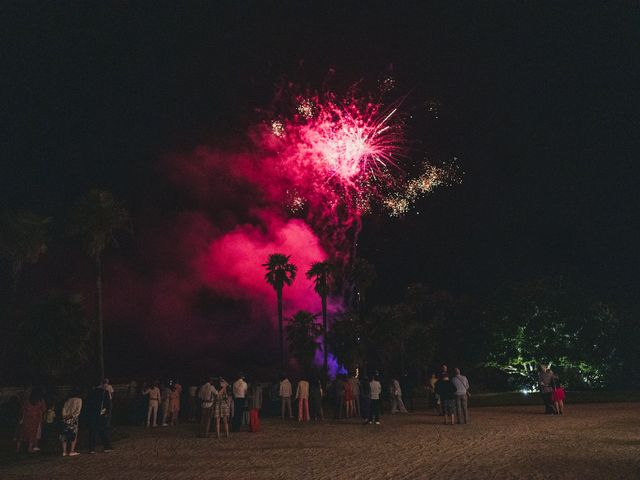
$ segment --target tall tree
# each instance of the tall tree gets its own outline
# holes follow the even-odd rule
[[[366,293],[373,284],[376,278],[376,274],[375,267],[370,262],[363,258],[356,258],[353,263],[350,274],[350,279],[356,292],[356,306],[359,317],[362,315],[366,306]]]
[[[86,252],[93,260],[95,265],[96,279],[98,343],[98,367],[101,378],[104,378],[104,349],[103,294],[102,262],[103,254],[107,247],[111,245],[117,246],[116,233],[121,232],[131,232],[131,224],[129,214],[123,203],[116,199],[112,193],[103,190],[93,189],[79,201],[72,212],[72,222],[70,228],[70,234],[78,236],[82,239]]]
[[[309,372],[312,366],[316,351],[318,347],[317,339],[321,335],[322,331],[321,327],[314,322],[318,316],[306,311],[298,311],[290,320],[286,328],[286,333],[289,346],[289,350],[304,371]]]
[[[362,363],[364,359],[364,353],[363,342],[366,329],[359,320],[357,314],[354,312],[347,311],[340,314],[332,321],[331,331],[327,334],[327,341],[339,364],[344,366],[349,371],[353,371],[356,366],[362,367]]]
[[[22,368],[33,377],[44,374],[47,380],[72,380],[72,375],[76,375],[85,369],[88,356],[88,350],[90,337],[89,326],[84,313],[83,299],[80,295],[67,293],[59,291],[51,291],[44,297],[35,302],[29,309],[24,319],[18,327],[18,338],[22,346],[21,351]]]
[[[15,295],[20,275],[25,264],[35,264],[46,251],[49,232],[48,231],[51,218],[41,216],[29,211],[13,211],[5,210],[0,220],[0,256],[6,259],[9,265],[11,274],[13,294]]]
[[[280,358],[282,368],[285,368],[285,361],[283,335],[283,289],[285,285],[290,287],[295,279],[297,270],[297,266],[289,262],[291,256],[279,253],[275,253],[268,256],[267,263],[263,264],[267,271],[265,278],[266,282],[272,286],[276,292],[277,296],[278,321],[279,329],[279,336]]]
[[[321,299],[321,304],[323,324],[323,346],[324,362],[323,366],[325,373],[327,372],[328,362],[327,336],[328,332],[327,311],[327,298],[331,290],[331,285],[336,269],[334,265],[328,261],[314,262],[306,273],[306,278],[314,280],[314,288]]]
[[[367,292],[373,284],[376,278],[376,274],[375,267],[367,260],[363,258],[355,258],[352,264],[349,273],[349,279],[353,288],[355,299],[352,303],[355,307],[355,311],[357,315],[357,323],[362,326],[366,323],[365,315],[365,311],[367,307]],[[367,340],[363,334],[359,340],[361,350],[366,351],[368,347],[366,343]],[[367,374],[367,368],[368,356],[363,354],[362,359],[363,362],[361,366],[363,373]]]

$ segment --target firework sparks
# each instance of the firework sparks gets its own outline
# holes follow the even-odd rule
[[[300,100],[297,109],[298,113],[306,119],[310,119],[314,116],[315,110],[315,104],[309,99],[304,98]]]
[[[359,97],[353,87],[345,97],[339,97],[330,91],[312,96],[281,96],[285,103],[277,106],[279,112],[290,112],[271,120],[271,134],[278,139],[273,143],[273,137],[263,144],[270,149],[273,163],[269,171],[277,172],[270,194],[279,199],[288,214],[305,220],[320,237],[322,245],[336,262],[346,265],[352,257],[364,215],[381,210],[392,216],[397,217],[407,214],[421,197],[450,182],[452,175],[449,167],[435,167],[429,164],[422,165],[416,175],[416,165],[405,165],[406,152],[400,103],[387,108],[367,96]],[[380,91],[394,88],[395,79],[388,77],[380,82]],[[409,168],[413,174],[404,169]]]
[[[287,196],[287,202],[290,213],[294,215],[298,214],[303,211],[306,205],[306,201],[304,197],[299,194],[296,190],[287,190],[286,194]]]
[[[271,130],[273,134],[277,137],[283,137],[284,135],[285,130],[284,125],[281,121],[277,120],[275,120],[271,122]]]
[[[369,103],[360,109],[355,102],[343,106],[333,101],[329,101],[324,104],[314,104],[315,114],[310,113],[313,103],[309,102],[303,110],[311,115],[303,114],[306,120],[304,124],[288,125],[288,130],[297,132],[296,144],[293,154],[301,164],[309,166],[327,176],[336,176],[343,182],[352,183],[355,177],[377,172],[381,165],[393,163],[394,154],[397,148],[398,135],[390,122],[397,109],[392,110],[383,115],[379,111],[379,106]],[[302,108],[304,104],[300,104],[298,108]]]
[[[379,81],[379,88],[382,93],[387,93],[394,89],[395,87],[396,82],[394,78],[390,76],[389,76]]]
[[[408,180],[402,190],[394,192],[382,201],[390,216],[397,217],[401,216],[407,213],[411,207],[419,198],[430,193],[438,187],[446,184],[457,183],[460,181],[457,169],[450,165],[446,165],[438,167],[430,164],[425,164],[423,173],[416,178]]]

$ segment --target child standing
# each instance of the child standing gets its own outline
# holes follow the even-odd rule
[[[552,398],[557,414],[563,415],[564,411],[565,390],[557,379],[554,379],[553,383]]]

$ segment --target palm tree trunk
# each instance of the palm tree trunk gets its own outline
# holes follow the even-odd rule
[[[327,303],[326,294],[321,296],[322,307],[323,329],[323,346],[324,362],[323,367],[326,376],[328,373],[328,361],[327,338],[328,329],[327,326]]]
[[[96,256],[96,272],[97,306],[98,343],[98,368],[101,380],[105,378],[104,359],[104,348],[103,315],[103,310],[102,305],[103,301],[102,282],[102,272],[101,257],[98,253]]]
[[[284,352],[283,329],[283,309],[282,292],[282,288],[277,288],[277,299],[278,315],[279,337],[280,359],[281,368],[284,370],[285,368],[285,356]]]

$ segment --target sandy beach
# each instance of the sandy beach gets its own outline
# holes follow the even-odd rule
[[[3,467],[3,479],[215,479],[285,479],[298,478],[321,479],[547,479],[640,479],[640,403],[569,405],[565,417],[544,416],[539,407],[491,407],[471,409],[471,424],[444,426],[441,418],[423,411],[402,415],[384,415],[381,426],[363,425],[354,420],[299,424],[295,421],[263,420],[261,432],[254,434],[242,432],[224,440],[195,438],[195,425],[185,424],[175,428],[151,429],[119,427],[120,435],[126,437],[115,443],[115,452],[90,455],[85,452],[75,458],[45,456],[18,461]]]

